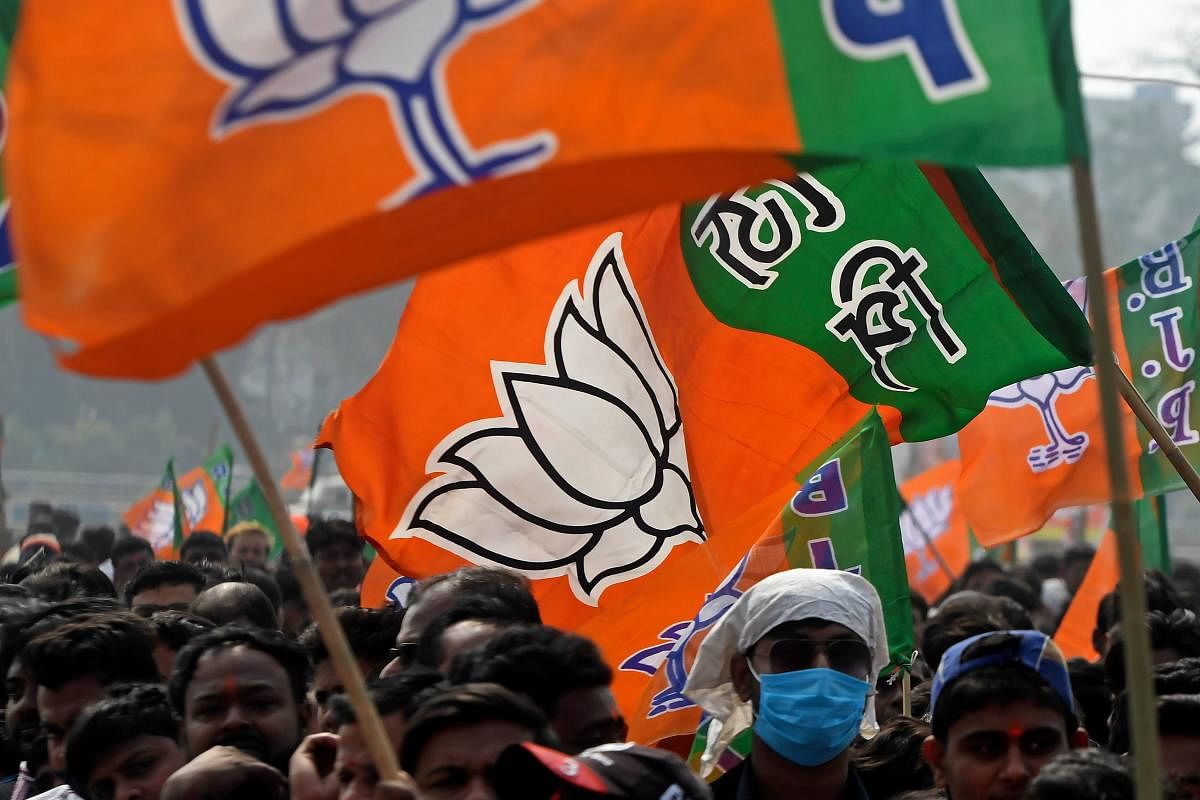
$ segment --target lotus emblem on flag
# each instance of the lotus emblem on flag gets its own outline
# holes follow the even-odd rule
[[[215,115],[213,135],[217,137],[244,125],[292,119],[315,113],[354,91],[381,95],[388,104],[399,139],[416,175],[382,203],[387,208],[436,190],[489,177],[532,169],[554,155],[557,139],[547,131],[495,143],[483,150],[474,150],[456,118],[444,77],[445,65],[454,50],[475,33],[496,26],[536,5],[539,0],[175,0],[176,15],[190,50],[207,70],[232,86]]]
[[[622,254],[620,232],[604,240],[588,268],[581,291],[573,280],[563,291],[551,315],[545,337],[546,364],[492,362],[493,380],[503,416],[462,425],[433,449],[426,471],[445,473],[429,481],[410,502],[392,538],[421,537],[472,562],[506,566],[537,578],[566,575],[577,598],[594,606],[607,586],[645,575],[661,564],[675,544],[705,540],[689,475],[676,386],[657,349]]]

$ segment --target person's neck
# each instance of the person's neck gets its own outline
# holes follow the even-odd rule
[[[797,764],[779,755],[755,735],[751,750],[751,766],[758,800],[793,800],[798,797],[807,800],[837,800],[843,793],[847,778],[850,754],[848,748],[827,763],[809,767]]]

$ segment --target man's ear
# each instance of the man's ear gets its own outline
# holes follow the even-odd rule
[[[932,770],[936,786],[940,788],[945,788],[945,777],[943,767],[943,762],[945,755],[945,746],[932,735],[926,737],[922,744],[922,754],[925,760]]]
[[[742,701],[751,701],[754,695],[754,679],[750,671],[745,657],[740,653],[735,653],[730,660],[731,681],[738,696]]]
[[[1072,749],[1087,749],[1090,743],[1088,734],[1085,728],[1079,727],[1069,736],[1069,744]]]

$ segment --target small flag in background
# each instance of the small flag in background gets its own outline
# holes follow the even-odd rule
[[[276,560],[283,551],[282,539],[270,511],[266,497],[256,479],[251,478],[246,487],[236,494],[230,502],[228,514],[228,528],[242,522],[254,522],[266,532],[271,543],[269,557]]]
[[[1090,367],[1075,367],[1019,381],[992,394],[987,409],[959,433],[963,467],[958,492],[970,527],[983,545],[991,547],[1038,529],[1055,509],[1106,502],[1110,495],[1097,389]],[[1200,412],[1194,402],[1200,367],[1196,357],[1200,336],[1200,229],[1154,252],[1105,272],[1113,329],[1114,351],[1122,368],[1191,463],[1200,466]],[[1150,496],[1183,488],[1181,479],[1124,403],[1121,405],[1127,459],[1133,496]],[[1068,286],[1083,305],[1084,280]]]
[[[310,447],[294,449],[290,454],[290,465],[287,471],[280,480],[280,485],[282,489],[303,490],[310,486],[315,455],[314,450]]]
[[[219,534],[226,528],[226,510],[230,494],[233,460],[232,450],[226,446],[219,449],[201,465],[176,478],[172,459],[168,464],[164,478],[158,489],[132,506],[124,516],[125,523],[134,534],[149,540],[161,558],[174,558],[184,539],[194,530],[206,530]]]
[[[159,560],[169,560],[177,557],[179,547],[185,537],[186,519],[175,476],[173,460],[169,460],[165,469],[163,478],[158,487],[146,497],[136,502],[123,516],[123,520],[133,535],[148,540]]]
[[[975,165],[1060,164],[1087,153],[1071,39],[1069,4],[1055,0],[912,3],[900,11],[869,0],[772,0],[604,3],[593,0],[492,0],[486,3],[335,0],[284,2],[66,0],[26,4],[9,80],[14,123],[9,171],[28,325],[73,347],[60,355],[67,368],[95,375],[156,378],[179,372],[191,361],[235,343],[261,322],[294,317],[344,296],[427,269],[607,219],[792,173],[787,157],[805,155]],[[120,18],[122,37],[96,36]],[[218,304],[223,324],[209,324]]]
[[[932,605],[937,601],[966,567],[971,559],[969,533],[964,514],[955,495],[955,485],[959,477],[960,463],[956,458],[940,463],[900,485],[899,490],[905,506],[900,519],[909,585]]]

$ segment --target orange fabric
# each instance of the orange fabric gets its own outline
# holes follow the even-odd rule
[[[902,529],[909,586],[931,604],[941,597],[954,580],[941,565],[947,566],[955,578],[962,573],[970,559],[970,544],[966,519],[954,489],[961,469],[958,458],[943,462],[902,483],[898,489],[909,508],[902,516]]]
[[[132,534],[151,542],[157,560],[168,560],[176,558],[174,539],[174,500],[172,492],[168,489],[158,488],[148,495],[134,503],[122,516],[122,520]]]
[[[185,511],[182,526],[185,539],[194,530],[206,530],[220,535],[223,531],[225,519],[225,507],[208,472],[201,465],[176,478],[176,485]],[[170,527],[171,534],[167,544],[156,546],[156,557],[161,560],[177,558],[174,543],[174,496],[170,490],[159,487],[145,497],[135,502],[123,516],[123,521],[133,533],[154,543],[153,531],[162,529],[164,523]],[[195,524],[191,524],[190,519],[194,515],[199,515]]]
[[[298,450],[290,453],[291,463],[288,470],[279,481],[282,489],[303,490],[308,488],[312,477],[313,459],[311,450]]]
[[[463,135],[475,150],[545,132],[555,147],[536,168],[427,194],[381,213],[381,203],[416,174],[396,124],[396,109],[379,86],[355,84],[311,108],[213,134],[217,111],[234,90],[184,42],[181,3],[76,0],[26,6],[6,88],[14,122],[8,153],[39,153],[37,158],[8,160],[6,184],[22,214],[14,219],[16,248],[22,256],[22,309],[31,328],[74,345],[61,359],[69,369],[100,375],[159,378],[181,371],[196,357],[235,343],[262,321],[298,316],[342,296],[514,243],[666,202],[750,184],[793,171],[778,154],[802,150],[768,0],[676,4],[650,1],[550,0],[522,6],[499,22],[470,30],[445,61],[445,101]]]
[[[1039,529],[1056,509],[1107,502],[1110,498],[1105,439],[1100,419],[1099,398],[1095,377],[1084,378],[1072,392],[1056,394],[1052,402],[1063,429],[1070,435],[1086,433],[1089,444],[1075,463],[1064,463],[1034,473],[1027,460],[1035,448],[1044,448],[1050,441],[1041,413],[1034,405],[1002,406],[992,402],[958,434],[963,467],[957,490],[969,526],[982,546],[993,547]],[[1132,496],[1141,496],[1142,488],[1138,462],[1140,451],[1135,418],[1126,403],[1120,402],[1124,445]],[[1114,351],[1123,370],[1129,375],[1128,356],[1120,324],[1114,269],[1106,274],[1110,320],[1114,325]]]
[[[1119,577],[1119,566],[1115,533],[1106,530],[1085,577],[1059,625],[1053,639],[1067,659],[1079,657],[1095,662],[1100,656],[1094,648],[1092,635],[1095,628],[1099,606],[1103,597],[1116,588]]]
[[[868,410],[849,395],[845,381],[815,354],[776,337],[731,328],[719,323],[697,297],[681,255],[677,205],[518,247],[496,256],[424,275],[417,282],[388,355],[374,378],[327,419],[319,440],[333,445],[339,469],[359,501],[359,524],[395,571],[416,578],[458,568],[465,560],[421,538],[390,538],[414,493],[430,480],[425,468],[440,441],[466,423],[494,418],[501,412],[493,375],[499,363],[546,364],[548,321],[565,287],[582,279],[598,247],[615,231],[621,231],[624,260],[664,363],[676,381],[691,481],[708,541],[678,544],[651,573],[608,586],[593,607],[577,599],[565,577],[535,579],[533,586],[547,624],[581,632],[597,642],[612,665],[620,665],[634,653],[661,643],[660,633],[689,620],[767,528],[796,489],[794,477]],[[684,714],[669,714],[651,721],[634,713],[650,680],[646,673],[617,669],[614,690],[637,741],[652,741],[674,732]]]

